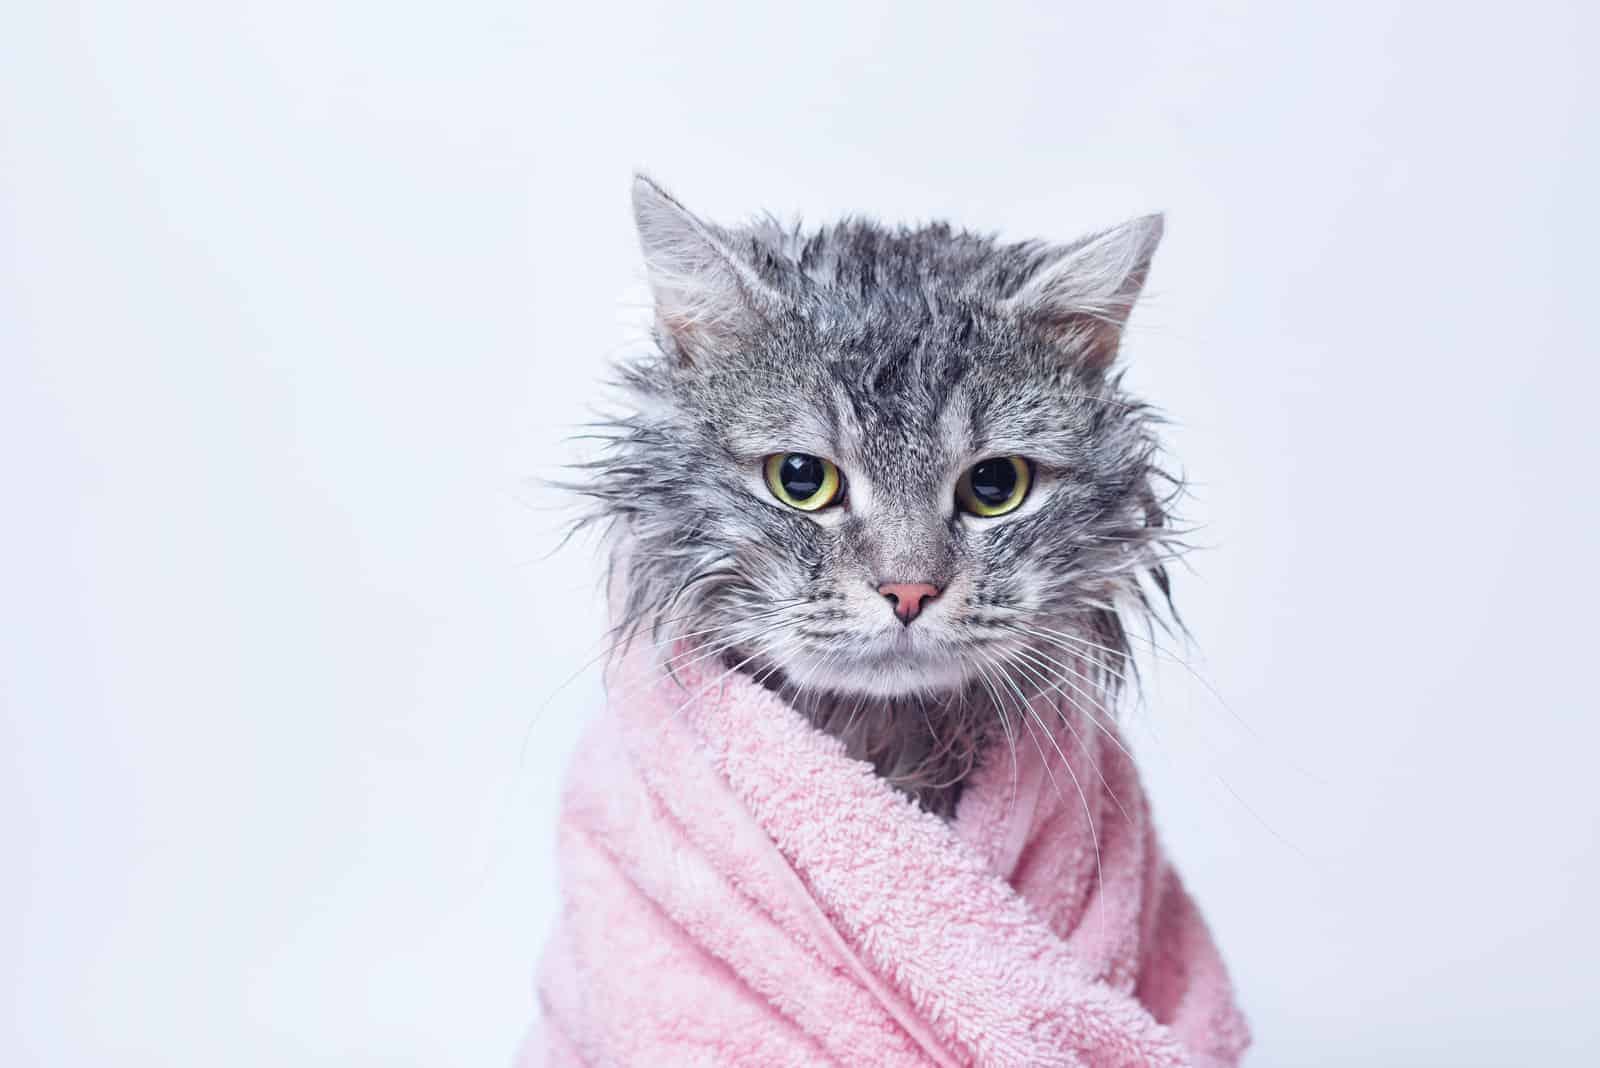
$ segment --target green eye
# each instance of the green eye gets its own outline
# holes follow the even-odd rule
[[[791,507],[808,512],[820,510],[836,500],[842,487],[842,477],[834,463],[824,458],[802,453],[780,453],[769,456],[765,463],[765,477],[767,485],[775,497]]]
[[[957,484],[956,493],[958,503],[963,510],[980,517],[997,517],[1013,511],[1020,506],[1029,491],[1032,475],[1028,460],[1013,456],[987,459],[975,465],[962,475]]]

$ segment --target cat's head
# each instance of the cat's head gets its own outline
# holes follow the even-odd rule
[[[655,299],[655,347],[622,367],[637,408],[612,423],[609,444],[581,483],[619,534],[622,621],[701,656],[734,655],[801,688],[879,695],[954,691],[993,676],[1001,664],[1047,670],[1042,656],[1112,667],[1126,653],[1119,609],[1147,605],[1143,583],[1153,580],[1164,596],[1165,496],[1173,488],[1155,467],[1150,412],[1121,390],[1115,365],[1122,328],[1143,284],[1163,226],[1159,216],[1147,216],[1070,244],[1006,243],[940,226],[892,229],[856,220],[809,232],[770,221],[727,229],[701,221],[646,178],[633,189],[638,228]]]

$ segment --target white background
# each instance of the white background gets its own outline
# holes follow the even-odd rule
[[[527,480],[553,472],[636,314],[627,176],[641,165],[711,218],[854,212],[1064,238],[1142,211],[1166,209],[1169,233],[1126,350],[1138,386],[1169,412],[1207,546],[1178,590],[1217,700],[1183,670],[1161,670],[1136,728],[1166,834],[1218,933],[1259,1036],[1253,1064],[1593,1064],[1597,1055],[1595,582],[1595,18],[1580,5],[1290,4],[787,5],[783,7],[504,4],[11,4],[0,38],[0,968],[10,1013],[0,1039],[5,1065],[504,1064],[532,1014],[531,971],[556,902],[550,856],[559,773],[597,686],[592,670],[561,686],[599,647],[598,567],[582,545],[552,557],[562,503]]]

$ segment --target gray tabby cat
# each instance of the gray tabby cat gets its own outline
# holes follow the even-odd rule
[[[1069,244],[1005,243],[940,225],[892,229],[855,219],[808,232],[767,220],[728,229],[699,220],[648,178],[636,178],[633,203],[656,306],[655,348],[620,369],[633,410],[600,426],[606,444],[577,487],[599,503],[584,520],[610,528],[624,639],[646,633],[679,664],[714,659],[767,685],[932,812],[953,814],[962,783],[991,751],[1045,730],[1026,699],[1050,692],[1064,715],[1103,722],[1131,668],[1128,627],[1172,608],[1163,563],[1175,549],[1166,507],[1181,487],[1157,467],[1152,410],[1123,391],[1115,364],[1121,331],[1143,284],[1163,226],[1151,215]]]

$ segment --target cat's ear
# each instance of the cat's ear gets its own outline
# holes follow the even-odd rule
[[[651,179],[636,173],[633,184],[633,205],[640,243],[654,297],[657,328],[685,362],[698,365],[714,360],[719,351],[724,351],[748,328],[761,320],[776,298],[748,263],[741,260],[721,232],[697,218]]]
[[[1023,317],[1073,351],[1091,368],[1104,369],[1115,359],[1123,327],[1144,285],[1152,259],[1163,232],[1163,215],[1152,213],[1068,245],[1048,259],[1012,295],[1001,302],[1001,311]]]

